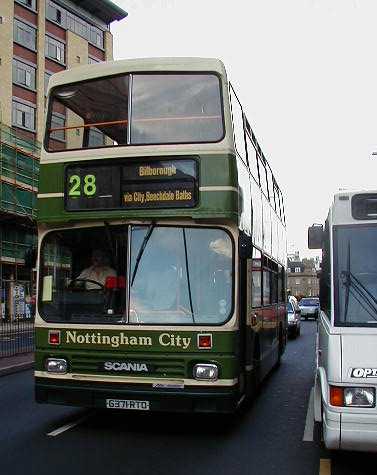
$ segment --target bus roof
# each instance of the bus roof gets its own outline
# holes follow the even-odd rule
[[[49,81],[49,89],[59,85],[102,77],[125,73],[146,72],[171,72],[175,71],[190,72],[208,71],[217,73],[222,76],[226,77],[225,67],[221,60],[213,58],[201,58],[165,57],[163,58],[147,58],[120,60],[99,63],[81,66],[54,74]]]
[[[329,220],[332,225],[341,225],[366,223],[376,223],[377,219],[377,214],[373,212],[369,217],[366,213],[364,216],[358,216],[359,212],[355,207],[357,205],[355,200],[359,200],[360,204],[362,199],[372,200],[376,204],[372,204],[374,209],[375,205],[377,210],[377,190],[371,190],[361,189],[349,191],[351,190],[340,191],[334,194],[334,199],[330,207],[328,216]]]

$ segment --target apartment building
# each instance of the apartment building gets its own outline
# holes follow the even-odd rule
[[[317,267],[318,263],[316,259],[304,259],[300,260],[288,260],[287,287],[292,295],[299,299],[303,297],[319,296],[319,280],[317,274]]]
[[[127,12],[108,0],[0,0],[0,209],[0,318],[13,313],[18,304],[14,300],[14,295],[33,294],[33,280],[25,262],[25,257],[35,241],[36,194],[38,189],[39,153],[43,130],[46,91],[50,76],[57,72],[84,64],[99,62],[113,59],[113,39],[110,29],[111,23],[126,18]],[[55,128],[64,127],[67,119],[64,110],[52,113]],[[55,132],[56,148],[64,148],[66,138],[64,130]]]

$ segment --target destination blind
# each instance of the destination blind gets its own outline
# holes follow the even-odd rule
[[[67,167],[66,172],[65,201],[65,208],[70,211],[115,209],[174,208],[196,207],[198,194],[198,183],[197,162],[192,159],[183,159],[181,160],[158,160],[128,163],[124,161],[98,166],[80,164]]]

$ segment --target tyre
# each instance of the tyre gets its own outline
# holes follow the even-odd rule
[[[296,337],[300,336],[301,330],[300,326],[298,326],[296,330]]]

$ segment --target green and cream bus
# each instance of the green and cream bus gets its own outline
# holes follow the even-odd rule
[[[222,62],[216,59],[166,58],[120,61],[80,67],[54,75],[49,84],[47,121],[42,155],[38,201],[38,298],[36,322],[36,398],[38,402],[104,408],[206,412],[233,412],[253,394],[258,384],[280,360],[286,344],[286,309],[285,298],[286,236],[283,196],[227,76]]]

